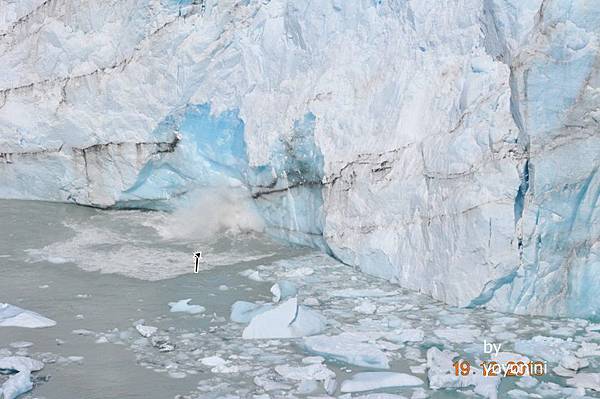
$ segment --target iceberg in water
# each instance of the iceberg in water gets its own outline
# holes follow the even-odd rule
[[[13,327],[36,328],[52,327],[52,326],[56,325],[56,322],[32,311],[26,310],[7,303],[0,303],[0,327]]]

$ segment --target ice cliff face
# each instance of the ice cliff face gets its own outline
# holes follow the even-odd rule
[[[599,72],[600,2],[585,0],[380,0],[289,2],[282,1],[138,0],[95,2],[87,0],[0,0],[0,197],[69,201],[97,206],[175,207],[213,187],[239,192],[262,214],[270,231],[289,240],[319,246],[342,261],[455,305],[483,306],[512,312],[595,317],[600,309],[600,175],[600,77]]]

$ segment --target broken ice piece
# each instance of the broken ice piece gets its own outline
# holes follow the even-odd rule
[[[203,306],[199,305],[190,305],[191,298],[180,300],[176,302],[169,302],[168,304],[170,307],[170,312],[183,312],[191,314],[197,314],[202,313],[206,310]]]
[[[139,324],[135,326],[136,330],[138,331],[140,335],[147,338],[152,336],[158,329],[157,327],[149,326]]]
[[[423,381],[419,378],[408,374],[393,372],[363,372],[353,375],[351,379],[342,382],[340,392],[349,393],[367,391],[377,389],[407,386],[418,386],[423,384]]]
[[[26,310],[7,303],[0,303],[0,327],[12,327],[35,328],[41,328],[55,326],[56,322],[32,311]]]
[[[243,331],[242,338],[247,339],[288,338],[299,337],[317,334],[325,328],[326,322],[324,318],[315,311],[302,306],[298,306],[297,299],[294,297],[262,313],[255,315],[251,320],[249,324]]]

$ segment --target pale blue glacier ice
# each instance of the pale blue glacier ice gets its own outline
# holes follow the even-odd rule
[[[149,7],[66,1],[50,6],[40,0],[0,3],[4,12],[0,24],[0,197],[71,202],[99,207],[166,209],[219,227],[262,230],[287,241],[316,247],[349,265],[452,304],[528,314],[565,315],[598,318],[600,271],[600,135],[600,77],[599,73],[600,7],[585,0],[459,0],[441,7],[437,1],[313,1],[308,4],[283,2],[159,0]]]

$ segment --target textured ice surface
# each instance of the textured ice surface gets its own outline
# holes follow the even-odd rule
[[[359,392],[385,388],[407,386],[415,386],[422,385],[423,381],[419,378],[408,374],[389,372],[363,372],[355,374],[352,378],[347,380],[342,383],[341,388],[341,392]]]
[[[598,51],[600,16],[595,2],[555,0],[461,0],[442,5],[437,1],[313,1],[305,5],[280,1],[154,1],[148,8],[137,3],[13,1],[0,3],[0,196],[73,202],[98,206],[181,208],[212,197],[236,210],[214,215],[243,214],[242,228],[257,227],[289,240],[322,248],[348,264],[455,305],[551,315],[596,316],[599,308],[600,164]]]
[[[26,310],[7,303],[0,303],[0,327],[13,327],[36,328],[52,327],[57,323],[32,311]]]

